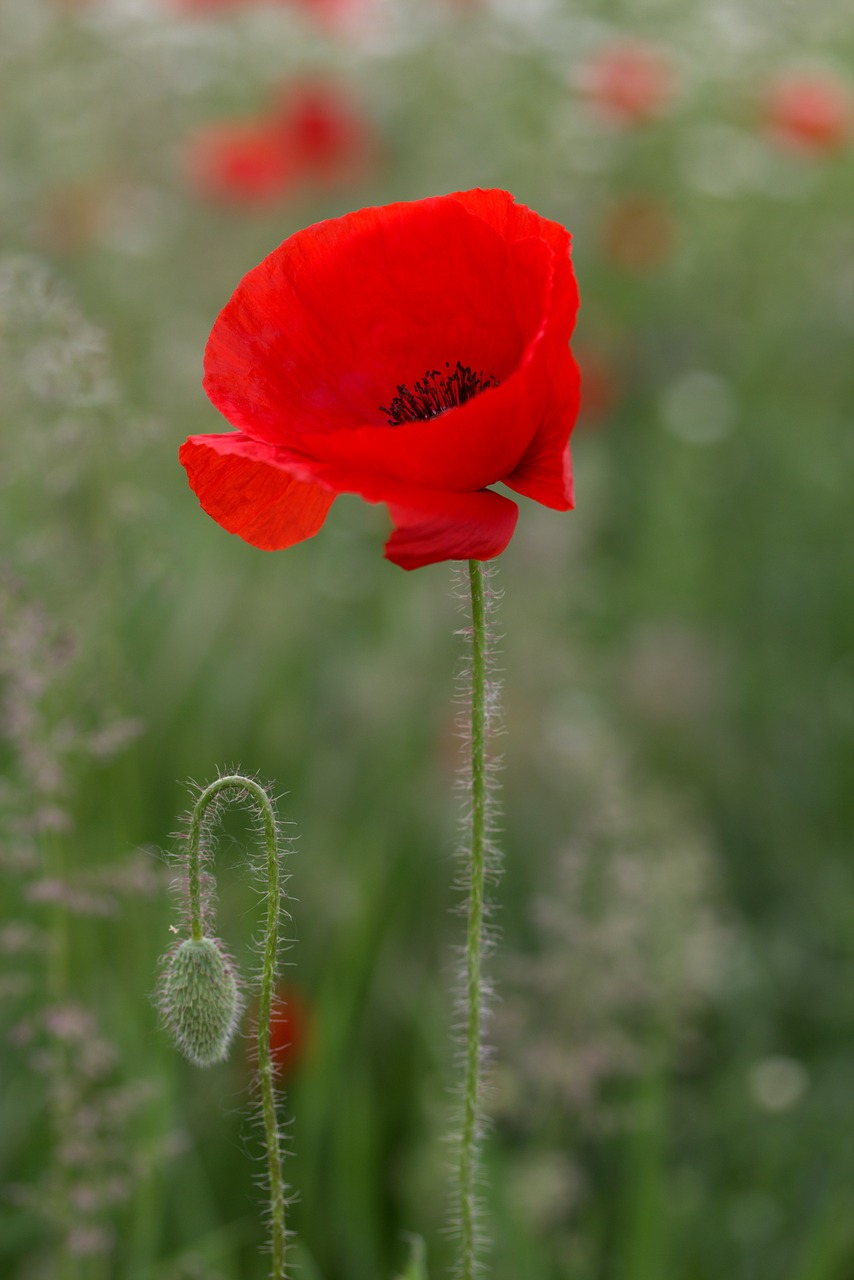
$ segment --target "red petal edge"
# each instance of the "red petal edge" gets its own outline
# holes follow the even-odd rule
[[[410,570],[446,560],[461,559],[489,560],[502,552],[508,544],[516,526],[518,507],[510,499],[489,490],[466,493],[417,490],[398,499],[386,502],[396,528],[385,547],[385,557],[403,569]]]
[[[335,495],[319,485],[296,478],[275,461],[276,450],[236,433],[192,436],[179,449],[179,458],[187,473],[189,482],[203,509],[226,530],[261,550],[281,550],[313,536],[322,526]]]
[[[551,375],[553,390],[552,405],[527,451],[513,472],[505,479],[505,483],[517,492],[555,510],[569,510],[575,505],[569,440],[577,419],[580,400],[581,377],[577,364],[568,349],[558,361],[554,361]]]

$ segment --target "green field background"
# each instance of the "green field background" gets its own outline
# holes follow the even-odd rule
[[[235,763],[271,782],[292,840],[284,984],[306,1019],[284,1086],[299,1280],[396,1280],[415,1234],[425,1239],[431,1280],[450,1267],[448,1149],[455,1090],[453,989],[463,928],[454,882],[459,813],[454,699],[463,621],[449,564],[405,574],[382,559],[386,509],[342,497],[319,536],[284,553],[264,554],[229,535],[200,511],[176,458],[184,436],[226,426],[200,390],[202,355],[212,322],[243,274],[295,229],[363,205],[495,185],[571,229],[582,300],[576,347],[587,392],[573,443],[577,510],[562,515],[523,500],[517,533],[499,564],[504,874],[497,885],[486,1200],[493,1280],[849,1280],[854,1273],[854,502],[854,148],[801,154],[772,137],[762,120],[765,86],[791,68],[854,77],[854,21],[843,3],[758,3],[379,0],[340,28],[295,5],[244,6],[195,16],[155,3],[1,0],[0,58],[0,1277],[10,1280],[260,1280],[267,1271],[247,1044],[207,1073],[182,1062],[159,1027],[150,994],[176,919],[169,864],[192,781]],[[278,86],[309,75],[339,87],[371,130],[372,159],[338,180],[300,183],[268,207],[245,209],[202,200],[186,177],[187,141],[207,123],[256,115]],[[656,46],[671,69],[670,95],[654,119],[621,125],[601,118],[583,90],[584,68],[600,47],[629,36]],[[234,815],[218,850],[220,932],[248,976],[261,907],[245,861],[252,831]]]

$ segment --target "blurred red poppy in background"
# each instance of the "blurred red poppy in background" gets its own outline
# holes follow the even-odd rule
[[[190,180],[197,193],[208,201],[250,206],[261,206],[278,202],[292,183],[292,164],[279,132],[268,119],[243,122],[223,122],[205,127],[191,140],[186,161]]]
[[[847,84],[832,75],[815,72],[802,74],[791,73],[780,77],[769,87],[765,103],[766,126],[773,139],[784,146],[804,154],[833,152],[843,147],[851,139],[854,116],[851,90]]]
[[[189,144],[186,161],[190,182],[198,194],[206,200],[248,207],[263,207],[280,202],[306,185],[325,186],[353,181],[360,177],[376,153],[369,125],[337,87],[315,80],[303,81],[279,91],[270,110],[253,121],[213,123],[199,131]]]
[[[308,1013],[304,1001],[295,988],[280,986],[274,998],[271,1011],[270,1049],[274,1069],[282,1075],[290,1074],[298,1062],[306,1046],[309,1023]]]
[[[367,121],[337,87],[319,79],[298,81],[281,92],[274,113],[278,129],[296,175],[317,185],[335,184],[360,178],[375,156],[376,147],[374,134]]]
[[[101,183],[79,183],[66,184],[48,189],[44,196],[36,225],[39,242],[51,252],[71,253],[88,248],[96,241],[101,229],[105,192]]]
[[[569,438],[578,411],[579,377],[568,344],[579,305],[566,229],[515,203],[508,192],[476,190],[360,211],[317,224],[289,238],[246,276],[216,321],[206,351],[204,384],[211,401],[237,429],[234,433],[190,437],[179,453],[202,507],[225,528],[264,550],[283,549],[318,532],[336,495],[349,492],[386,505],[395,526],[385,556],[407,570],[446,559],[495,557],[507,546],[519,515],[515,503],[488,487],[499,481],[557,511],[573,506]]]
[[[676,241],[676,225],[668,208],[659,200],[650,196],[637,194],[625,196],[604,213],[601,233],[603,249],[611,262],[625,270],[640,273],[652,271],[661,266],[671,257]]]
[[[645,123],[660,115],[672,92],[673,78],[671,63],[660,49],[639,41],[627,40],[614,43],[603,48],[581,68],[578,81],[597,113],[610,122],[626,126]]]
[[[309,1010],[304,998],[297,988],[289,984],[280,983],[274,994],[271,1008],[270,1043],[271,1059],[274,1070],[280,1078],[289,1076],[298,1065],[306,1049],[311,1030],[311,1019]],[[256,1006],[250,1020],[251,1033],[248,1039],[247,1052],[248,1060],[253,1067],[257,1069],[257,1031],[258,1011]]]
[[[274,4],[280,7],[287,7],[304,10],[323,24],[334,25],[343,17],[353,10],[361,0],[169,0],[173,7],[187,13],[219,13],[241,8],[260,7],[265,4]]]
[[[579,426],[596,427],[602,424],[612,413],[620,397],[620,384],[613,361],[602,348],[586,346],[577,352],[580,366],[583,371],[583,392],[579,417]]]

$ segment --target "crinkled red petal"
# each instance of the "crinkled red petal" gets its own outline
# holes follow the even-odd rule
[[[579,305],[578,291],[570,257],[571,237],[564,227],[519,204],[505,190],[475,190],[457,193],[454,197],[484,220],[510,242],[537,237],[550,246],[554,255],[547,341],[549,349],[547,379],[549,390],[549,402],[528,449],[514,470],[503,478],[516,491],[554,509],[567,510],[574,505],[569,439],[577,418],[580,400],[580,375],[567,344],[573,330]]]
[[[384,547],[386,558],[405,569],[410,570],[441,561],[457,559],[488,560],[500,554],[506,547],[515,529],[519,508],[508,498],[489,490],[466,493],[454,493],[411,490],[401,496],[400,501],[388,501],[388,509],[396,528]]]
[[[548,403],[549,391],[542,329],[536,331],[517,368],[498,387],[488,388],[463,405],[426,420],[394,426],[357,426],[345,431],[305,433],[300,442],[300,449],[322,461],[341,467],[368,470],[417,485],[463,491],[485,488],[513,471],[529,448]],[[518,275],[523,272],[531,282],[531,294],[537,281],[543,307],[549,284],[547,249],[540,243],[530,240],[516,247],[506,277],[508,289],[518,285]]]
[[[280,450],[293,474],[309,483],[315,481],[333,492],[356,494],[369,502],[386,504],[396,528],[385,549],[387,558],[407,570],[451,559],[489,559],[501,553],[513,535],[519,510],[512,500],[488,489],[464,493],[416,486],[371,473],[335,467]]]
[[[448,199],[454,199],[489,225],[509,243],[531,237],[544,241],[554,252],[553,302],[554,312],[552,319],[559,341],[569,341],[579,305],[579,295],[570,257],[571,239],[569,232],[560,224],[545,218],[526,206],[517,203],[511,194],[501,189],[474,189],[469,191],[455,193]]]
[[[524,251],[514,251],[484,220],[467,212],[459,200],[446,197],[355,212],[296,233],[246,276],[216,322],[205,355],[205,387],[213,403],[237,429],[272,444],[295,444],[300,435],[387,423],[381,406],[390,404],[400,383],[411,387],[428,370],[459,362],[502,382],[512,374],[545,319],[548,292],[543,253],[537,279],[528,282],[528,292],[539,299],[534,327],[529,306],[524,317],[529,332],[521,331],[518,301],[525,284],[518,278]]]
[[[526,453],[513,471],[505,477],[505,483],[517,492],[531,498],[552,509],[567,510],[575,506],[569,440],[576,421],[580,402],[580,375],[578,367],[568,348],[552,360],[550,380],[553,392],[551,401],[538,430]]]
[[[228,531],[263,550],[283,549],[312,536],[321,528],[335,495],[317,484],[297,477],[283,468],[274,449],[237,433],[191,436],[180,449],[179,457],[186,470],[190,484],[205,511]]]

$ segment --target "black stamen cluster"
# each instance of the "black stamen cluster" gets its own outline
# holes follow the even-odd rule
[[[458,361],[452,371],[448,361],[443,374],[440,370],[427,370],[411,391],[405,384],[397,384],[397,394],[389,406],[380,406],[380,411],[386,414],[389,426],[397,426],[410,422],[429,420],[448,410],[466,403],[485,389],[498,386],[498,380],[492,376],[486,377],[482,371],[476,373],[468,366],[464,366]]]

